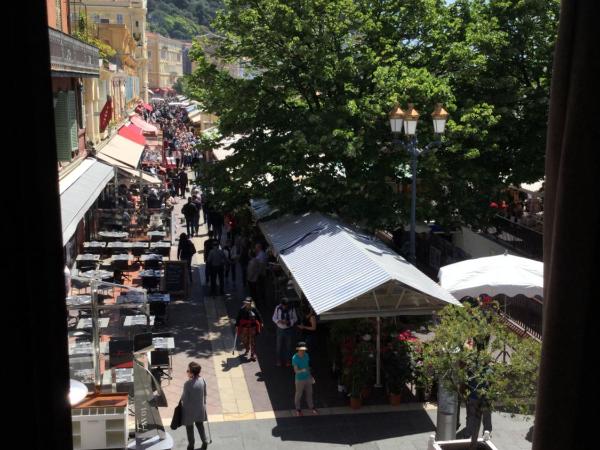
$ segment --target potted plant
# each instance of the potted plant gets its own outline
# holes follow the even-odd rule
[[[412,350],[409,335],[401,333],[389,342],[383,355],[383,367],[386,380],[387,389],[390,397],[390,403],[397,406],[401,401],[401,395],[407,383],[411,381],[413,377],[412,359],[411,356]]]

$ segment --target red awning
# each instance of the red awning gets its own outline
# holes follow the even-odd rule
[[[153,111],[153,107],[149,104],[148,103],[144,103],[144,107],[147,111],[151,112]]]
[[[150,124],[137,115],[132,115],[128,118],[133,124],[142,129],[143,133],[157,134],[158,130],[156,126]]]
[[[142,145],[146,145],[146,140],[142,133],[142,129],[137,126],[133,124],[129,124],[131,125],[121,127],[118,132],[118,134],[125,138],[135,142]]]

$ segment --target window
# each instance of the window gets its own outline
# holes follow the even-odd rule
[[[56,21],[56,28],[59,30],[63,31],[62,28],[62,8],[60,0],[55,0]]]
[[[101,18],[100,21],[100,23],[108,24],[110,23],[110,19],[108,18]]]
[[[177,56],[177,62],[180,62],[181,60],[181,54],[178,53]]]
[[[100,16],[97,14],[93,14],[92,17],[92,21],[95,23],[100,23]]]
[[[124,19],[122,14],[117,14],[116,16],[117,24],[122,24],[124,23]]]
[[[140,27],[139,26],[139,21],[136,21],[135,24],[136,28]]]
[[[151,51],[148,50],[147,53],[148,59],[150,59],[152,54],[151,55]]]

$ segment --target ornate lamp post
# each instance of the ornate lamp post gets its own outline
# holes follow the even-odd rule
[[[397,104],[389,114],[390,126],[392,133],[395,137],[392,143],[401,145],[407,150],[411,157],[412,186],[411,193],[411,212],[410,235],[410,254],[409,259],[412,264],[416,266],[416,242],[415,238],[416,222],[416,189],[417,167],[418,156],[429,151],[440,143],[439,139],[429,143],[423,148],[419,148],[416,133],[418,121],[420,116],[412,104],[409,102],[407,111],[403,112]],[[445,125],[449,115],[443,108],[441,104],[437,104],[432,116],[433,120],[434,132],[436,136],[441,136],[445,130]],[[404,133],[408,139],[405,144],[399,137],[403,126],[404,128]]]

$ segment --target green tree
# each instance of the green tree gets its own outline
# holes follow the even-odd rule
[[[511,70],[502,65],[521,32],[540,39],[551,49],[555,20],[551,14],[540,26],[541,1],[462,0],[449,5],[439,0],[228,0],[213,24],[217,36],[193,47],[192,56],[200,66],[191,78],[190,91],[212,112],[220,116],[220,131],[225,135],[240,134],[244,136],[235,146],[236,154],[211,171],[217,195],[226,188],[245,189],[247,196],[265,197],[282,210],[297,211],[312,209],[335,213],[360,225],[393,227],[408,220],[409,198],[393,194],[389,181],[409,182],[408,153],[392,146],[387,115],[394,103],[411,101],[423,115],[418,131],[421,143],[434,139],[428,115],[436,102],[443,102],[451,115],[444,147],[420,161],[418,217],[450,225],[460,222],[486,223],[490,197],[509,181],[529,180],[540,175],[543,144],[514,130],[517,124],[539,136],[545,124],[538,120],[544,104],[529,115],[513,97],[530,102],[533,90],[539,95],[534,102],[547,98],[547,83],[543,82],[536,91],[515,80],[510,89],[521,88],[515,95],[502,95],[502,87],[489,82],[498,69],[508,76]],[[214,64],[215,59],[227,63],[243,62],[251,77],[236,79]],[[531,17],[519,29],[509,19],[512,5],[528,4],[519,10]],[[532,69],[550,66],[550,53],[538,51]],[[211,49],[208,56],[201,48]]]
[[[492,409],[502,409],[525,413],[531,411],[531,402],[535,399],[539,368],[541,345],[532,339],[518,337],[503,324],[493,307],[473,307],[464,303],[464,307],[448,306],[439,313],[440,323],[434,330],[435,338],[424,346],[422,357],[429,386],[435,381],[440,380],[449,391],[456,393],[465,403],[472,390],[489,401]],[[499,356],[506,350],[511,355],[505,364]]]

